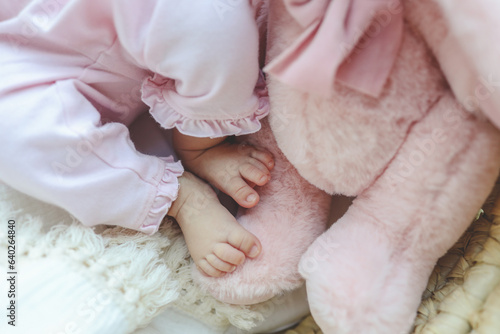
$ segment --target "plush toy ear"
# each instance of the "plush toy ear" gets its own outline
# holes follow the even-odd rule
[[[500,45],[497,40],[500,35],[500,22],[497,17],[500,10],[500,3],[496,1],[482,0],[471,2],[463,1],[459,2],[446,0],[425,0],[426,5],[422,6],[410,1],[408,3],[408,11],[414,19],[418,16],[419,20],[413,20],[433,51],[440,66],[457,99],[468,111],[475,112],[482,111],[496,126],[500,128]],[[436,14],[429,20],[422,18],[424,8],[427,13],[431,11]],[[437,35],[436,31],[441,31]]]

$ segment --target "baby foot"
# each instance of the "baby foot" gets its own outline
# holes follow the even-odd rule
[[[235,270],[238,265],[242,264],[247,256],[253,258],[257,256],[261,250],[260,242],[255,236],[239,225],[235,219],[220,203],[212,188],[192,174],[186,172],[179,179],[180,186],[178,197],[167,214],[176,219],[183,233],[192,258],[200,271],[207,276],[220,277]]]
[[[259,195],[253,188],[255,185],[262,186],[269,182],[270,178],[270,172],[274,166],[274,160],[272,155],[267,151],[248,145],[224,142],[206,150],[192,159],[182,160],[184,166],[198,176],[204,179],[226,194],[230,196],[241,206],[246,208],[250,208],[256,205],[259,200]]]

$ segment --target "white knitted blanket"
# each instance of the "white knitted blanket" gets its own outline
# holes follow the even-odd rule
[[[165,220],[160,229],[159,233],[149,236],[119,227],[107,227],[89,228],[80,224],[65,211],[26,196],[0,183],[0,220],[4,228],[0,228],[0,249],[7,249],[7,220],[14,219],[16,223],[17,261],[51,258],[66,262],[74,272],[92,282],[96,286],[105,286],[115,305],[119,305],[129,323],[125,332],[130,333],[137,329],[145,326],[158,314],[167,307],[175,307],[213,327],[224,329],[231,324],[238,328],[248,329],[264,319],[266,312],[273,307],[273,300],[249,307],[224,304],[204,293],[191,280],[191,261],[181,233],[177,226],[171,220]],[[7,256],[0,256],[0,271],[7,271]],[[24,277],[18,284],[20,289],[27,289],[23,285],[28,280]],[[34,303],[31,308],[44,308],[43,303]],[[22,270],[18,276],[23,278]],[[42,284],[37,288],[45,289]]]

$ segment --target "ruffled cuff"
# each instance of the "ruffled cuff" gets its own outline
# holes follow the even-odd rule
[[[149,235],[151,235],[158,231],[160,225],[164,217],[165,217],[173,202],[177,199],[179,187],[178,178],[182,175],[184,170],[180,161],[176,162],[171,156],[167,158],[159,158],[165,162],[164,173],[157,187],[157,191],[154,200],[153,204],[146,217],[144,222],[139,230]]]
[[[243,135],[257,132],[261,127],[260,120],[268,115],[270,107],[268,94],[265,80],[261,72],[254,92],[257,97],[259,102],[259,106],[250,116],[234,119],[225,119],[221,120],[215,119],[210,120],[196,119],[189,118],[183,114],[180,107],[174,106],[167,101],[167,92],[175,91],[174,86],[174,80],[166,78],[156,74],[152,78],[148,78],[143,82],[142,89],[142,99],[150,108],[151,115],[163,128],[170,129],[176,127],[181,133],[196,137],[207,137],[214,138],[235,135]]]

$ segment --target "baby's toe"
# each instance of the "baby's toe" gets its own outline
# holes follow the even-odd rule
[[[233,230],[228,236],[228,243],[234,247],[240,250],[244,253],[250,258],[254,258],[258,256],[261,250],[261,246],[260,242],[257,237],[240,226],[240,228]]]
[[[214,254],[210,254],[206,256],[206,258],[207,262],[213,267],[218,270],[222,272],[233,272],[236,268],[236,266],[226,262],[221,259]]]
[[[196,263],[197,266],[200,271],[207,276],[216,277],[221,277],[225,275],[227,273],[213,267],[206,259],[202,259]]]
[[[254,206],[258,203],[259,199],[257,192],[250,187],[247,182],[246,182],[240,177],[233,177],[227,186],[222,188],[221,190],[230,196],[241,206],[246,208],[250,208]]]
[[[260,186],[265,185],[270,179],[270,172],[261,162],[254,160],[254,161],[241,165],[239,171],[241,176],[245,179]]]
[[[218,258],[227,263],[234,265],[239,265],[243,263],[245,259],[245,254],[232,246],[232,245],[225,243],[220,243],[214,246],[214,253]]]
[[[274,158],[272,154],[266,151],[254,148],[251,152],[250,155],[252,158],[256,159],[262,163],[268,170],[272,170],[274,167]]]

